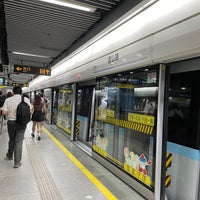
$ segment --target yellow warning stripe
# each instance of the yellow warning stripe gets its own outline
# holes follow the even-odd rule
[[[172,163],[172,154],[171,153],[167,153],[166,158],[166,168],[170,167]]]
[[[78,135],[79,135],[80,131],[79,130],[80,124],[80,120],[76,120],[76,125],[75,134]]]
[[[43,127],[42,129],[57,145],[68,157],[88,178],[103,194],[107,199],[112,200],[117,200],[117,199],[103,184],[88,170],[80,163],[78,159],[77,159],[61,144],[48,130]]]
[[[80,126],[80,120],[76,120],[76,127]]]
[[[167,177],[166,175],[165,182],[165,187],[169,187],[171,183],[171,176],[169,174]]]
[[[100,122],[101,121],[111,124],[122,127],[130,129],[141,132],[146,134],[151,135],[153,134],[153,128],[155,127],[147,125],[134,122],[123,120],[107,117],[106,118],[102,118],[97,116],[97,118]]]
[[[107,153],[107,158],[108,158],[113,161],[119,165],[123,167],[124,163],[123,163],[112,156],[108,154]]]
[[[60,123],[56,123],[57,126],[62,129],[69,134],[71,134],[71,130],[62,126]]]
[[[94,151],[98,152],[100,154],[105,157],[107,157],[107,152],[99,147],[95,145],[92,146]]]
[[[172,154],[167,152],[166,155],[166,167],[165,182],[165,187],[169,187],[171,183],[171,177],[172,176],[168,175],[167,167],[168,168],[171,166],[172,162]]]
[[[75,132],[76,135],[79,135],[80,132],[79,129],[76,129]]]

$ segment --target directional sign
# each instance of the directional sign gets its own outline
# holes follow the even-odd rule
[[[25,87],[29,87],[29,84],[27,83],[22,84],[20,83],[12,83],[12,86],[18,86]]]
[[[22,73],[33,74],[42,75],[51,76],[51,70],[47,68],[43,67],[36,67],[30,66],[18,65],[14,65],[14,72]]]

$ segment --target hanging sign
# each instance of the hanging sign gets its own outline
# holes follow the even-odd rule
[[[19,65],[14,65],[14,72],[23,73],[29,74],[33,74],[42,75],[51,76],[51,70],[47,68],[43,67],[35,67],[31,66]]]

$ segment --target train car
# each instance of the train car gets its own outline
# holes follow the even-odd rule
[[[74,52],[52,67],[52,77],[39,77],[31,82],[29,87],[23,91],[32,93],[43,90],[49,100],[49,114],[48,123],[57,125],[82,148],[141,194],[148,199],[193,200],[200,199],[199,183],[200,179],[200,129],[199,125],[200,115],[200,56],[200,0],[159,0],[140,4]]]

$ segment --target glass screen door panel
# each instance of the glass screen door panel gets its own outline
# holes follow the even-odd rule
[[[119,167],[134,178],[145,185],[149,190],[154,190],[155,166],[155,153],[154,149],[156,144],[156,111],[158,96],[158,67],[149,67],[113,75],[107,77],[99,78],[97,82],[95,97],[96,98],[95,119],[94,139],[93,144],[93,150],[108,160],[115,163]]]
[[[55,124],[57,123],[58,107],[58,95],[59,91],[58,88],[53,88],[53,91],[52,102],[53,100],[52,105],[52,123]]]
[[[51,103],[52,97],[52,89],[48,88],[49,89],[44,89],[44,98],[46,110],[46,114],[45,118],[46,122],[51,123],[52,114],[51,109],[52,101]]]
[[[59,87],[58,98],[58,108],[57,121],[56,125],[60,128],[64,130],[66,133],[70,135],[71,134],[72,120],[72,99],[73,93],[72,86],[71,84],[67,84]]]
[[[90,86],[84,86],[86,87],[82,87],[78,88],[77,99],[77,106],[76,111],[77,117],[76,115],[77,124],[78,124],[76,128],[77,130],[76,136],[77,140],[78,140],[91,146],[91,142],[90,129],[91,109],[93,95],[94,87]]]

